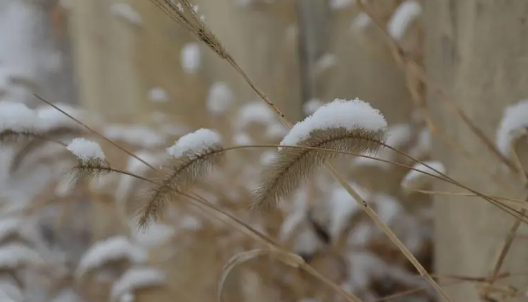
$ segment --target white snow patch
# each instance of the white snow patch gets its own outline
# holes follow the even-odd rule
[[[83,161],[88,161],[93,160],[104,161],[105,157],[104,153],[101,147],[98,143],[81,138],[74,138],[71,142],[66,148],[80,160]]]
[[[116,236],[95,243],[82,257],[76,271],[76,276],[80,277],[87,272],[100,266],[107,262],[120,259],[128,259],[130,262],[138,264],[146,262],[148,259],[148,254],[146,250],[140,247],[134,245],[124,236]]]
[[[234,135],[233,140],[234,144],[239,145],[249,145],[253,144],[253,140],[252,139],[247,133],[241,132]]]
[[[420,3],[415,0],[407,0],[399,5],[389,21],[387,25],[387,29],[389,33],[393,38],[397,39],[401,39],[404,35],[409,25],[422,13],[422,9]]]
[[[325,104],[320,100],[316,98],[313,98],[303,104],[303,111],[305,115],[310,115],[314,113],[318,109]]]
[[[136,290],[147,287],[159,286],[164,284],[166,277],[165,273],[158,269],[142,267],[138,267],[136,268],[132,268],[126,271],[113,285],[111,291],[111,297],[112,301],[117,301],[124,294],[128,293],[132,293]]]
[[[361,29],[365,28],[371,24],[372,22],[371,18],[365,12],[361,12],[353,19],[351,25],[351,29]]]
[[[115,15],[123,19],[132,24],[137,26],[142,24],[142,19],[139,13],[130,5],[126,3],[113,3],[110,8],[111,12]]]
[[[255,101],[247,104],[240,108],[238,114],[238,119],[237,124],[240,129],[252,123],[267,125],[275,120],[275,116],[271,109],[264,103],[259,101]]]
[[[505,108],[501,122],[497,130],[496,139],[496,144],[499,151],[505,156],[510,157],[511,155],[511,146],[517,140],[525,134],[528,127],[528,99],[522,100],[515,104],[509,106]]]
[[[175,234],[175,229],[169,225],[158,223],[152,223],[144,230],[138,230],[132,233],[133,241],[142,246],[149,249],[162,245],[169,241]]]
[[[212,147],[219,146],[222,141],[221,136],[217,132],[210,129],[201,128],[201,129],[183,136],[178,140],[176,141],[174,145],[166,149],[167,153],[171,156],[176,157],[181,157],[190,154],[202,152]]]
[[[181,63],[184,70],[188,73],[194,74],[200,67],[201,65],[201,52],[199,44],[195,42],[186,44],[181,51]]]
[[[216,114],[221,114],[227,111],[233,103],[235,99],[234,94],[232,90],[228,84],[223,82],[216,82],[211,86],[206,103],[208,109],[211,113]]]
[[[296,123],[280,144],[283,145],[296,145],[300,142],[308,138],[313,131],[330,129],[335,128],[344,128],[350,131],[360,129],[373,132],[383,130],[387,127],[387,123],[384,117],[379,110],[372,108],[369,103],[356,99],[350,101],[341,99],[337,99],[319,108],[314,114],[309,116],[300,122]],[[279,147],[279,150],[283,149]]]
[[[32,110],[22,103],[11,102],[7,101],[2,101],[0,104],[0,131],[11,130],[17,132],[31,131],[35,130],[38,126],[38,122],[39,120],[36,112]]]
[[[166,102],[169,100],[169,96],[168,92],[164,89],[160,87],[155,87],[151,89],[150,89],[148,93],[148,98],[150,101],[155,102],[161,103]]]

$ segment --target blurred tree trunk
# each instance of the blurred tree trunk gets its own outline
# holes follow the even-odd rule
[[[425,1],[426,67],[430,76],[452,97],[483,132],[493,141],[504,107],[528,96],[528,23],[528,2],[524,0],[498,1],[475,0],[451,1]],[[482,199],[451,197],[436,197],[436,267],[439,274],[456,274],[474,276],[489,276],[505,236],[514,220]],[[449,175],[464,184],[488,194],[498,193],[523,199],[519,181],[506,180],[519,188],[518,192],[501,192],[490,176],[477,170],[465,159],[436,140],[433,157],[445,163]],[[498,166],[498,161],[456,116],[450,113],[438,99],[431,95],[429,99],[431,110],[439,127],[447,132],[456,142],[494,168]],[[527,269],[526,241],[518,238],[511,248],[502,271],[516,271]],[[479,301],[474,283],[447,287],[453,300],[466,302]],[[515,285],[526,285],[526,278],[517,278]],[[439,189],[453,191],[453,187],[442,184]],[[505,179],[514,177],[504,174]],[[525,231],[522,227],[519,232]]]

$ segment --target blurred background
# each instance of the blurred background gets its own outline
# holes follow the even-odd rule
[[[23,103],[39,118],[51,118],[63,127],[53,133],[55,142],[29,135],[32,139],[9,140],[2,146],[0,176],[0,302],[39,301],[197,302],[216,301],[223,268],[232,256],[265,246],[181,198],[168,205],[162,218],[141,232],[136,228],[136,203],[147,200],[148,184],[120,173],[109,173],[81,182],[71,182],[67,174],[78,163],[63,146],[79,135],[100,142],[110,166],[151,179],[157,176],[142,163],[98,136],[98,132],[156,167],[162,165],[163,154],[179,137],[201,128],[213,128],[222,135],[225,145],[265,145],[269,146],[228,151],[226,162],[192,190],[209,203],[231,214],[298,255],[337,286],[364,301],[421,302],[441,300],[413,266],[335,180],[322,168],[275,211],[261,213],[249,210],[253,192],[259,183],[261,170],[274,158],[275,148],[288,131],[244,79],[246,75],[294,124],[335,99],[363,99],[382,112],[389,124],[387,144],[421,161],[440,163],[448,176],[477,191],[518,201],[526,199],[524,174],[501,169],[503,158],[494,151],[496,135],[505,107],[528,97],[528,2],[524,0],[495,1],[477,0],[277,0],[194,0],[194,10],[242,70],[237,70],[156,5],[172,1],[125,0],[0,0],[0,102],[0,124],[4,131],[10,116],[7,103]],[[336,160],[337,168],[450,296],[453,301],[525,301],[528,287],[525,224],[481,198],[464,195],[462,188],[437,180],[427,180],[414,190],[403,185],[414,160],[385,148],[375,156],[401,166],[350,155]],[[221,295],[226,302],[318,302],[347,301],[334,289],[302,270],[285,265],[274,257],[262,256],[236,266],[226,278]],[[90,132],[33,95],[52,102],[90,127]],[[508,204],[523,216],[522,202]]]

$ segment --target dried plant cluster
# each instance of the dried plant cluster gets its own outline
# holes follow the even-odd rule
[[[42,107],[31,109],[17,102],[0,101],[0,122],[2,205],[0,226],[0,301],[215,301],[289,301],[293,302],[346,301],[435,301],[438,284],[426,273],[432,269],[432,214],[429,197],[433,181],[445,181],[501,206],[511,214],[517,212],[492,198],[467,188],[447,176],[443,164],[430,158],[431,140],[427,116],[421,108],[424,90],[416,77],[408,76],[408,88],[418,109],[409,123],[388,124],[383,114],[364,101],[335,99],[308,101],[303,108],[308,117],[294,126],[243,71],[209,28],[198,7],[187,1],[151,0],[166,14],[231,65],[263,101],[239,102],[229,83],[217,82],[210,87],[206,101],[211,128],[191,129],[184,122],[155,111],[151,126],[114,124],[93,113],[63,105],[52,105],[42,98]],[[388,35],[405,46],[406,58],[421,63],[419,15],[421,11],[420,2],[410,0],[381,5],[379,18],[374,20],[365,12],[356,14],[353,25],[358,34],[381,21]],[[507,159],[520,162],[512,148],[525,134],[521,102],[517,109],[508,109],[498,134],[498,148]],[[182,68],[191,75],[201,66],[199,44],[189,43],[181,50]],[[143,21],[128,5],[112,6],[113,13],[140,27]],[[320,59],[314,72],[321,73],[335,65],[339,57],[330,54]],[[158,86],[148,93],[152,102],[167,102],[168,95]],[[246,9],[276,5],[275,1],[238,1]],[[355,1],[331,0],[331,9],[346,10],[354,6]],[[323,166],[333,173],[324,173]]]

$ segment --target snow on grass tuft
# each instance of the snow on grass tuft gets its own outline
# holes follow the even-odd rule
[[[81,161],[105,161],[105,156],[103,151],[101,147],[98,143],[81,138],[76,138],[71,141],[71,143],[65,148],[73,154]]]
[[[511,156],[511,145],[523,135],[528,127],[528,99],[522,100],[515,104],[509,106],[505,108],[502,119],[498,128],[496,136],[496,145],[498,149],[504,156],[509,157]]]
[[[446,170],[444,166],[441,162],[435,161],[426,161],[422,163],[418,163],[413,166],[414,170],[409,171],[401,182],[401,186],[407,189],[420,189],[427,185],[431,182],[433,178],[429,175],[420,172],[425,172],[433,175],[440,176],[440,174],[429,168],[424,165],[425,164],[438,171],[443,174],[445,174]]]
[[[296,123],[290,131],[284,138],[280,144],[283,145],[296,145],[309,137],[311,133],[317,130],[323,130],[335,128],[344,128],[350,131],[362,129],[361,130],[376,132],[387,128],[387,123],[380,111],[371,107],[369,103],[357,99],[352,100],[336,99],[332,102],[328,103],[321,107],[312,115],[300,122]],[[279,146],[279,150],[283,149]]]
[[[194,74],[200,67],[201,65],[201,52],[199,44],[195,42],[186,44],[181,51],[181,63],[184,70],[188,73]]]
[[[232,90],[228,84],[221,82],[216,82],[210,88],[206,104],[209,111],[214,114],[221,114],[228,110],[231,105],[233,104],[234,100],[234,94]]]
[[[31,131],[35,130],[38,126],[38,122],[39,120],[36,112],[27,107],[25,104],[5,101],[1,101],[0,104],[0,132],[4,131],[9,130],[16,132],[22,132]]]
[[[222,140],[221,136],[215,131],[208,129],[203,128],[196,131],[183,136],[172,146],[166,149],[167,153],[171,156],[176,158],[184,156],[190,154],[202,152],[210,148],[219,146],[221,144]]]
[[[136,290],[143,288],[150,287],[159,286],[164,284],[167,275],[160,270],[152,268],[139,267],[137,268],[132,268],[126,271],[113,285],[111,291],[111,301],[120,301],[121,296],[130,293],[134,294],[132,293]]]
[[[399,5],[389,21],[387,25],[387,29],[389,33],[393,38],[397,39],[401,39],[404,35],[409,25],[422,13],[422,9],[420,3],[415,0],[407,0]]]
[[[91,270],[103,265],[108,262],[115,260],[126,259],[133,263],[138,264],[145,263],[148,259],[148,254],[146,250],[140,247],[134,245],[124,236],[116,236],[96,243],[84,254],[76,270],[76,276],[79,277]]]

